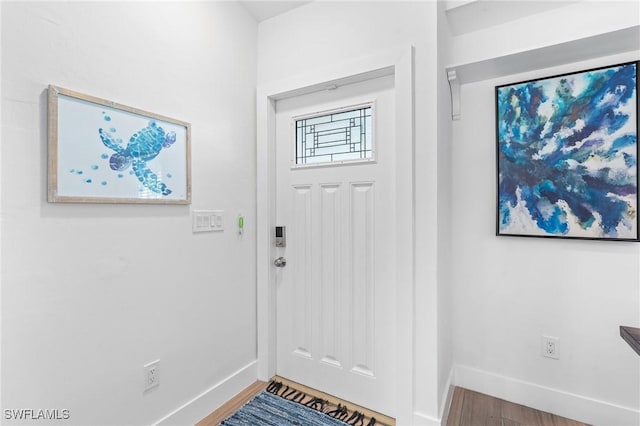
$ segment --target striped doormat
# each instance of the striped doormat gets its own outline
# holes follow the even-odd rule
[[[296,425],[315,426],[343,426],[347,425],[356,426],[379,426],[375,418],[366,418],[364,414],[357,411],[350,410],[344,405],[340,404],[336,406],[323,399],[308,395],[280,382],[272,381],[268,387],[220,424],[226,426],[271,426],[275,425],[282,426]]]

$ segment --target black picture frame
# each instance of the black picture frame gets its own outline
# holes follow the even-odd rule
[[[496,235],[639,242],[640,220],[638,198],[638,69],[640,61],[624,63],[495,86],[496,155]]]

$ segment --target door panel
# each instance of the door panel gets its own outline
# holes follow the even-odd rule
[[[374,337],[375,327],[373,313],[375,305],[374,294],[375,273],[374,268],[374,181],[365,183],[352,184],[350,190],[351,205],[350,220],[352,232],[351,255],[351,273],[352,301],[351,315],[352,343],[352,358],[351,367],[353,371],[374,377]]]
[[[278,101],[276,107],[277,224],[287,226],[287,246],[277,253],[287,258],[287,266],[277,273],[277,374],[391,416],[395,415],[395,253],[395,212],[393,187],[395,183],[394,98],[393,75],[339,87],[335,90],[312,93]],[[375,161],[315,167],[295,167],[295,133],[293,117],[365,103],[375,102],[373,126]]]
[[[291,241],[291,246],[295,248],[296,254],[293,263],[289,263],[293,271],[292,280],[298,284],[292,287],[294,300],[291,307],[294,312],[293,335],[293,342],[296,354],[311,359],[312,347],[312,340],[313,281],[307,278],[309,273],[313,273],[312,264],[312,210],[311,199],[312,189],[311,185],[296,185],[291,188],[292,198],[292,207],[295,214],[292,218],[292,228],[288,235]]]
[[[342,356],[342,343],[339,338],[341,334],[342,322],[340,318],[343,306],[340,295],[342,279],[342,266],[341,257],[342,253],[341,184],[322,184],[320,188],[321,200],[321,239],[320,280],[321,302],[321,333],[322,345],[320,349],[320,357],[321,361],[337,367],[342,367],[344,360]]]

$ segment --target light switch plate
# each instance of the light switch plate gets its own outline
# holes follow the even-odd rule
[[[194,210],[192,220],[192,230],[194,233],[224,231],[224,211],[220,210]]]

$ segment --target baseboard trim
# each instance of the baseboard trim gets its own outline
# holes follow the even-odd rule
[[[252,362],[233,373],[202,393],[156,422],[152,425],[176,425],[195,424],[221,406],[226,402],[256,381],[257,373],[257,360]]]
[[[439,414],[441,421],[441,425],[446,425],[453,396],[454,388],[453,384],[454,372],[454,368],[452,367],[449,372],[446,384],[445,385],[444,392],[446,392],[446,395],[441,405]]]
[[[441,424],[440,420],[434,418],[425,414],[418,412],[414,412],[413,425],[428,426],[440,426]]]
[[[634,409],[547,387],[463,365],[455,365],[454,370],[454,385],[541,410],[590,424],[601,425],[631,426],[640,424],[640,411]]]
[[[443,392],[444,394],[440,405],[439,418],[435,418],[415,410],[413,417],[413,425],[428,426],[439,426],[446,425],[447,418],[453,395],[453,385],[452,385],[454,374],[454,369],[452,368],[449,372]]]

